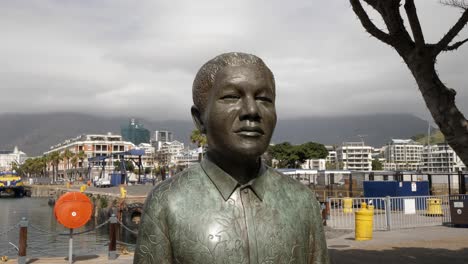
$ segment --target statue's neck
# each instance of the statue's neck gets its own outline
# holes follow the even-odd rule
[[[219,153],[215,153],[208,151],[207,155],[210,160],[239,182],[240,184],[244,184],[257,177],[260,166],[260,157],[229,157]]]

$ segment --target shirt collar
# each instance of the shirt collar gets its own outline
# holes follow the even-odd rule
[[[259,199],[262,201],[264,196],[267,173],[267,167],[261,162],[259,171],[257,177],[253,179],[246,184],[242,185],[240,183],[210,160],[205,157],[201,162],[201,166],[204,171],[216,187],[226,202],[237,187],[250,187]]]

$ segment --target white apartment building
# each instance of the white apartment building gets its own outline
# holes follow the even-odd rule
[[[163,143],[167,142],[171,142],[174,141],[173,138],[173,133],[169,131],[158,130],[154,132],[154,139],[152,142],[152,144],[156,149],[158,152],[161,148]]]
[[[328,152],[328,154],[326,158],[326,162],[332,163],[336,163],[337,161],[337,153],[334,146],[325,146]]]
[[[18,164],[18,165],[23,163],[28,157],[27,156],[24,152],[18,150],[17,146],[15,146],[13,150],[0,150],[0,172],[3,171],[11,171],[12,169],[12,164],[14,163]]]
[[[362,142],[345,142],[336,149],[337,153],[337,157],[338,161],[342,163],[344,170],[367,171],[372,171],[372,146],[367,146]]]
[[[199,155],[200,151],[198,149],[194,149],[190,150],[187,149],[187,150],[180,151],[176,156],[175,154],[174,160],[177,166],[184,166],[188,167],[194,164],[199,163]]]
[[[466,170],[466,166],[455,152],[449,145],[445,144],[439,144],[433,145],[425,146],[422,153],[422,166],[421,171],[425,173],[436,173],[453,172],[457,172],[462,170]]]
[[[302,169],[317,170],[325,170],[326,168],[326,159],[307,159],[302,165],[301,163],[301,167]]]
[[[385,160],[384,165],[384,170],[393,170],[391,171],[400,170],[415,171],[420,169],[422,166],[422,159],[423,145],[413,140],[409,139],[393,139],[385,146],[384,155]]]
[[[176,165],[177,163],[176,156],[181,152],[184,150],[184,143],[182,143],[176,140],[175,140],[171,142],[166,142],[162,143],[160,150],[159,148],[159,153],[161,162],[166,164],[167,165],[171,165],[169,164]]]
[[[135,148],[134,144],[127,141],[123,141],[121,135],[113,135],[110,133],[106,134],[87,134],[81,135],[75,138],[64,140],[66,141],[50,147],[50,151],[44,152],[45,156],[57,151],[62,154],[67,149],[75,154],[81,151],[85,153],[86,157],[83,161],[79,161],[76,168],[80,175],[82,176],[86,175],[88,165],[88,158],[102,157],[111,155],[114,153],[124,152]],[[104,168],[106,172],[110,172],[114,170],[114,162],[120,159],[122,157],[112,157],[106,159],[106,162]],[[58,173],[59,177],[64,177],[67,169],[67,161],[61,160],[58,166]],[[101,173],[102,167],[94,167],[91,171],[91,178],[97,176]],[[72,165],[69,163],[69,169],[72,169]]]
[[[145,154],[142,157],[142,161],[143,167],[148,167],[153,168],[157,166],[155,157],[156,153],[155,147],[148,143],[141,143],[135,148],[138,149],[144,150]]]

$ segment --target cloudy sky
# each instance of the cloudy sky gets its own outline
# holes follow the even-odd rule
[[[189,119],[189,109],[191,105],[191,85],[198,68],[206,61],[223,52],[238,51],[252,53],[262,57],[275,74],[277,85],[277,105],[280,118],[286,118],[317,115],[356,114],[377,112],[394,113],[412,113],[427,119],[429,115],[416,84],[402,60],[390,47],[369,36],[360,25],[347,0],[295,0],[291,1],[277,0],[196,1],[192,0],[104,1],[85,0],[77,1],[51,0],[2,0],[0,4],[0,112],[35,112],[68,111],[142,117],[150,119]],[[457,103],[462,112],[468,115],[468,43],[459,50],[439,56],[437,68],[443,81],[458,92]],[[437,42],[460,16],[460,10],[441,6],[437,0],[420,0],[416,2],[427,41]],[[459,38],[468,36],[466,27]]]

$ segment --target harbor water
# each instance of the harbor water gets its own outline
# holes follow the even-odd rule
[[[24,216],[28,221],[27,257],[42,257],[46,256],[55,257],[64,257],[68,255],[69,236],[64,234],[71,232],[56,221],[53,211],[53,206],[49,206],[47,198],[2,198],[0,200],[0,256],[5,256],[13,257],[17,255],[16,247],[18,246],[19,228],[14,228],[21,220]],[[108,234],[109,225],[104,226],[91,232],[73,236],[73,250],[75,256],[88,255],[107,254],[109,237]],[[135,236],[122,230],[118,239],[125,243],[129,250],[133,250],[131,244],[135,243]],[[99,224],[95,219],[91,219],[86,226],[74,230],[75,233],[92,229]]]

